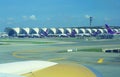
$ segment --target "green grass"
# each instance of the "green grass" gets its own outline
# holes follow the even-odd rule
[[[3,42],[8,43],[22,43],[25,44],[23,43],[28,44],[51,44],[55,42],[45,42],[33,41],[27,41],[23,40],[25,41],[17,40],[4,40],[0,41],[1,42],[5,43]]]
[[[5,43],[0,43],[0,45],[11,45],[7,43],[3,44]]]
[[[77,49],[77,51],[75,50],[72,51],[74,52],[102,52],[102,49],[100,48],[90,48],[88,49]],[[57,51],[57,53],[67,53],[67,49],[66,51],[64,50],[62,51]]]
[[[78,49],[78,51],[82,51],[85,52],[83,51],[90,52],[102,52],[102,48],[90,48],[88,49]]]

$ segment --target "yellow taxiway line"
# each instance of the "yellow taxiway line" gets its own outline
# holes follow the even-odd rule
[[[99,64],[103,63],[104,62],[104,58],[100,58],[97,62]]]

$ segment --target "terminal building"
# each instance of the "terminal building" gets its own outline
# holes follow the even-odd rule
[[[87,36],[85,37],[93,36],[104,35],[109,34],[107,30],[107,29],[100,27],[76,27],[62,28],[27,28],[29,27],[25,28],[18,28],[20,27],[12,28],[8,27],[3,30],[7,33],[5,34],[8,34],[9,37],[76,37]],[[113,31],[118,32],[120,31],[120,28],[112,28]]]

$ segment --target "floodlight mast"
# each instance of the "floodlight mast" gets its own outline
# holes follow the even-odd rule
[[[92,21],[93,17],[91,16],[89,17],[90,21],[90,28],[92,24]]]

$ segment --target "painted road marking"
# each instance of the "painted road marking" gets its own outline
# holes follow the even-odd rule
[[[48,59],[48,61],[56,61],[65,60],[67,58],[55,58],[51,59]]]
[[[104,62],[104,58],[101,58],[96,62],[100,64]]]
[[[38,52],[30,51],[26,50],[28,51],[23,51],[19,52],[21,51],[16,51],[12,53],[12,57],[13,56],[17,58],[25,59],[30,60],[35,58],[25,57],[27,56],[22,56],[19,54],[31,53],[36,53]]]
[[[13,56],[17,58],[26,59],[31,60],[32,59],[36,59],[34,58],[30,58],[26,56],[19,55],[19,54],[30,53],[37,53],[35,52],[34,52],[29,51],[31,52],[27,51],[18,52],[16,51],[12,53],[12,57]],[[59,57],[60,58],[53,58],[47,60],[49,61],[56,61],[65,60],[67,58],[63,58]]]
[[[19,52],[21,51],[16,51],[12,53],[12,56],[20,59],[31,60],[35,60],[37,58],[26,56],[23,54],[30,53],[39,53],[34,51],[30,51],[26,50],[28,51],[23,51]],[[96,64],[120,64],[120,62],[108,62],[110,61],[106,62],[108,61],[104,62],[104,58],[99,58],[97,61],[96,63],[96,61],[92,62],[91,61],[89,62],[84,61],[74,62],[79,64],[80,62],[80,64],[83,63]],[[48,59],[45,60],[50,61],[61,61],[66,60],[67,62],[67,58],[63,57],[59,57],[53,58],[52,57]],[[22,54],[24,55],[21,55]],[[72,61],[71,60],[71,62],[72,62]]]

